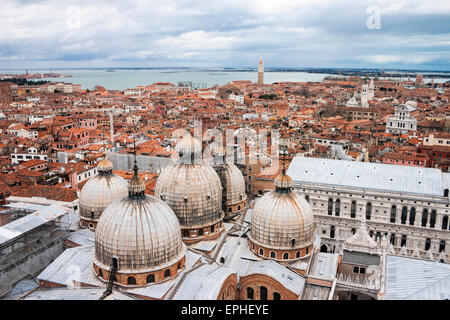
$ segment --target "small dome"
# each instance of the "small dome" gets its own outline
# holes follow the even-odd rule
[[[227,163],[225,166],[224,177],[225,175],[226,193],[226,205],[232,205],[243,202],[248,198],[245,192],[245,181],[243,176],[241,172],[235,164],[231,163]]]
[[[143,183],[139,178],[137,165],[135,164],[133,177],[129,187],[129,196],[122,200],[113,203],[106,208],[99,220],[95,234],[95,255],[94,264],[101,270],[110,270],[113,260],[117,261],[117,273],[130,275],[145,274],[171,267],[184,259],[186,248],[181,239],[180,225],[176,216],[170,207],[161,200],[144,194]]]
[[[84,186],[81,191],[79,199],[80,212],[80,216],[82,220],[84,219],[89,221],[96,222],[102,213],[108,205],[115,201],[122,199],[128,195],[128,184],[126,180],[119,176],[112,173],[112,163],[108,160],[102,160],[98,165],[98,175],[90,179]]]
[[[256,244],[266,248],[279,249],[290,249],[303,248],[312,244],[314,240],[314,219],[312,211],[307,201],[297,193],[291,191],[292,182],[291,178],[282,173],[276,180],[277,186],[275,190],[266,194],[261,198],[256,201],[251,218],[251,225],[250,240]]]
[[[175,149],[179,157],[178,163],[179,162],[185,163],[189,164],[200,163],[202,162],[202,145],[200,141],[191,136],[189,132],[176,144]]]
[[[280,190],[287,189],[291,189],[293,185],[292,179],[288,176],[284,174],[281,174],[277,176],[275,180],[275,188]]]
[[[97,164],[97,169],[98,171],[103,173],[110,172],[113,170],[113,166],[112,162],[108,160],[106,158],[102,160]]]

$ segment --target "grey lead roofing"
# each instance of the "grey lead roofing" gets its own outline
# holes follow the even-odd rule
[[[372,190],[409,194],[425,195],[439,197],[444,197],[444,190],[449,188],[450,184],[450,173],[443,173],[440,169],[387,164],[314,158],[296,156],[292,161],[287,171],[287,175],[291,177],[295,185],[299,183],[307,183]]]
[[[430,261],[426,261],[418,259],[386,255],[386,264],[385,299],[390,300],[446,300],[450,299],[450,265],[442,263]]]

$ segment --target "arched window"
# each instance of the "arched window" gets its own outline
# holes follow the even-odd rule
[[[430,249],[431,243],[431,239],[429,238],[427,238],[425,244],[425,251],[428,251]]]
[[[367,202],[366,209],[366,220],[370,220],[371,218],[372,206],[370,202],[368,204]]]
[[[100,268],[99,271],[100,272],[98,272],[100,277],[103,278],[103,272]]]
[[[423,209],[422,216],[422,227],[426,227],[428,219],[428,211],[427,209]]]
[[[435,227],[436,217],[436,210],[432,210],[430,216],[430,228],[434,228]]]
[[[397,222],[396,221],[396,206],[394,205],[392,205],[391,210],[390,222],[393,223]]]
[[[177,269],[181,269],[182,267],[182,265],[180,261],[177,265]]]
[[[220,260],[221,263],[225,263],[225,258],[223,257],[221,257]]]
[[[442,230],[447,230],[448,226],[448,216],[444,215],[446,216],[443,216],[442,223]]]
[[[213,224],[210,228],[210,232],[213,233],[215,228],[215,227]]]
[[[449,195],[449,189],[444,189],[444,197],[448,197]]]
[[[228,209],[228,212],[232,212],[232,208],[230,206]]]
[[[300,258],[300,251],[297,251],[296,254],[296,258]]]
[[[401,224],[406,224],[407,216],[407,208],[405,205],[402,209],[401,218]]]
[[[91,219],[94,219],[94,211],[91,211]]]
[[[281,296],[278,292],[274,292],[273,295],[273,300],[281,300]]]
[[[445,249],[445,244],[446,244],[444,240],[441,240],[440,243],[439,249],[439,253],[443,252]]]
[[[153,274],[149,274],[148,276],[147,274],[146,281],[147,283],[151,283],[155,282],[155,276]]]
[[[407,238],[406,235],[402,235],[401,242],[401,247],[406,246],[406,242]]]
[[[307,255],[309,252],[309,247],[306,247],[306,251],[305,254]]]
[[[261,247],[259,250],[259,254],[262,255],[264,255],[264,251]]]
[[[351,218],[355,218],[356,216],[356,201],[352,201],[351,206]]]
[[[394,233],[392,233],[390,237],[390,245],[391,243],[394,247],[396,245],[395,242],[396,238]]]
[[[165,278],[170,277],[171,273],[170,269],[166,269],[168,270],[165,270],[164,275]]]
[[[118,259],[115,257],[113,257],[112,260],[112,268],[114,269],[118,269]]]
[[[136,279],[134,277],[130,276],[131,277],[128,277],[127,281],[128,285],[135,285],[136,283]]]
[[[330,238],[334,238],[335,236],[335,227],[333,226],[331,226],[330,231]]]
[[[327,247],[324,243],[320,248],[320,252],[324,252],[327,253],[328,251]]]
[[[267,300],[268,292],[267,288],[263,286],[261,286],[260,289],[260,300]]]
[[[247,290],[247,299],[254,299],[254,289],[250,287],[247,287],[246,292]]]
[[[292,239],[291,242],[292,247],[296,246],[295,245],[295,239]]]
[[[329,198],[328,203],[328,215],[332,215],[333,207],[333,199],[331,198]]]
[[[241,208],[239,204],[238,206],[238,210],[241,210]]]
[[[416,210],[415,207],[412,207],[410,210],[409,223],[410,225],[414,225],[415,221]]]
[[[305,199],[309,204],[309,195],[305,195]]]
[[[274,259],[276,256],[275,252],[273,251],[270,252],[270,257]]]
[[[289,259],[289,254],[288,253],[284,253],[283,255],[283,259],[285,260]]]
[[[340,215],[340,199],[337,199],[335,203],[335,215],[338,216]]]
[[[198,236],[202,236],[203,234],[203,229],[198,229]]]
[[[377,242],[379,240],[381,240],[381,234],[382,233],[378,232],[376,234],[376,238]]]

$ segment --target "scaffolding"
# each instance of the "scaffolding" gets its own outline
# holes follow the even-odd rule
[[[33,279],[58,256],[64,251],[64,244],[63,240],[69,233],[57,225],[58,219],[51,219],[39,225],[30,228],[29,224],[35,216],[33,210],[20,208],[15,208],[8,210],[9,214],[15,217],[21,217],[0,228],[0,297],[2,297],[12,290],[15,284],[24,279]],[[9,233],[14,235],[8,239],[4,236]],[[16,230],[24,230],[23,233]],[[14,224],[14,228],[10,226]]]

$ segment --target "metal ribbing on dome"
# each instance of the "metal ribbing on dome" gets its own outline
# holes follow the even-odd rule
[[[266,194],[261,198],[256,201],[254,208],[252,212],[250,240],[264,247],[278,249],[293,249],[306,247],[314,242],[314,219],[312,211],[307,201],[297,194],[293,192],[281,192],[273,191]],[[292,244],[294,239],[294,247]]]
[[[101,161],[100,161],[97,167],[99,174],[88,181],[84,186],[81,191],[79,199],[80,212],[80,216],[90,220],[97,220],[108,205],[115,201],[121,200],[127,196],[128,192],[128,188],[127,181],[121,177],[112,173],[112,163],[106,159]]]
[[[159,176],[155,186],[155,196],[165,201],[173,210],[177,216],[182,226],[201,226],[209,223],[221,221],[223,214],[221,207],[222,201],[222,187],[219,177],[212,167],[206,164],[191,164],[175,163],[166,167]]]
[[[110,205],[103,213],[98,223],[95,235],[95,264],[104,269],[109,269],[113,258],[118,258],[119,272],[140,273],[160,269],[169,266],[183,258],[186,248],[181,240],[180,225],[175,215],[169,206],[162,201],[152,196],[145,196],[137,199],[128,198]]]

